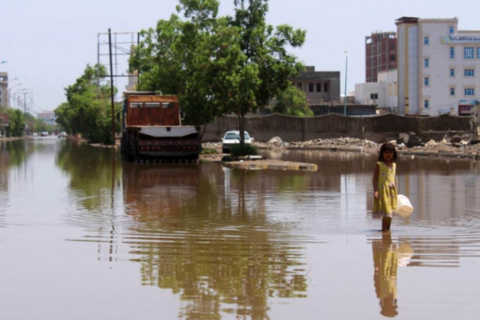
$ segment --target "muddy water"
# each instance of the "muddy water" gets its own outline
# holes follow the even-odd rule
[[[137,165],[123,164],[111,150],[79,146],[57,138],[40,139],[0,143],[0,319],[9,319],[368,319],[378,319],[395,316],[400,319],[476,319],[480,311],[477,295],[480,289],[480,164],[464,160],[413,159],[406,157],[398,161],[399,190],[410,198],[416,210],[408,220],[394,219],[391,233],[379,233],[380,221],[371,217],[371,179],[375,158],[352,153],[304,152],[270,153],[271,158],[313,162],[320,166],[317,173],[273,171],[244,172],[227,169],[218,164]]]

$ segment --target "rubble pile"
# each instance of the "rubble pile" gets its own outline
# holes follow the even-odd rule
[[[339,147],[366,148],[378,147],[378,144],[372,141],[361,139],[344,137],[346,138],[326,139],[317,139],[306,141],[302,141],[284,142],[278,137],[274,137],[268,142],[264,143],[256,142],[255,145],[260,148],[274,149],[281,148],[304,148],[327,147],[332,147],[330,148]]]
[[[285,142],[279,137],[274,137],[267,142],[254,142],[255,146],[260,149],[281,150],[290,148],[301,149],[336,149],[348,151],[348,149],[356,150],[360,149],[364,152],[369,153],[377,153],[381,144],[365,139],[351,138],[347,137],[327,139],[315,139],[307,141],[301,141]],[[410,141],[399,143],[395,139],[389,142],[397,146],[397,150],[405,152],[425,152],[429,154],[458,155],[473,155],[480,156],[480,143],[471,145],[468,141],[455,137],[439,141],[431,140],[427,142],[416,141],[413,145]],[[221,150],[221,142],[215,142],[213,143],[204,143],[202,147],[212,149],[217,149]]]
[[[205,142],[207,143],[203,143],[202,146],[205,149],[221,149],[222,147],[222,142]]]

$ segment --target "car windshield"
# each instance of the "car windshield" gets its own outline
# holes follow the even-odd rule
[[[239,139],[239,134],[235,133],[228,133],[226,134],[224,139],[228,140],[232,140]],[[244,132],[244,138],[247,139],[245,140],[250,139],[249,134],[246,132]]]

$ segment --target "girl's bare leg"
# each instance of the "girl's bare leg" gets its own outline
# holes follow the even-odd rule
[[[383,217],[382,220],[382,231],[389,231],[391,226],[391,222],[392,218],[388,217]]]

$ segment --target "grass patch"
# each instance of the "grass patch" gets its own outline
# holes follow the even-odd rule
[[[208,148],[204,148],[204,150],[203,148],[201,154],[207,155],[212,154],[219,154],[219,152],[215,149]]]
[[[234,157],[244,156],[251,155],[258,155],[258,150],[255,146],[247,144],[245,145],[244,146],[243,154],[241,153],[240,144],[237,144],[230,147],[230,154]]]

